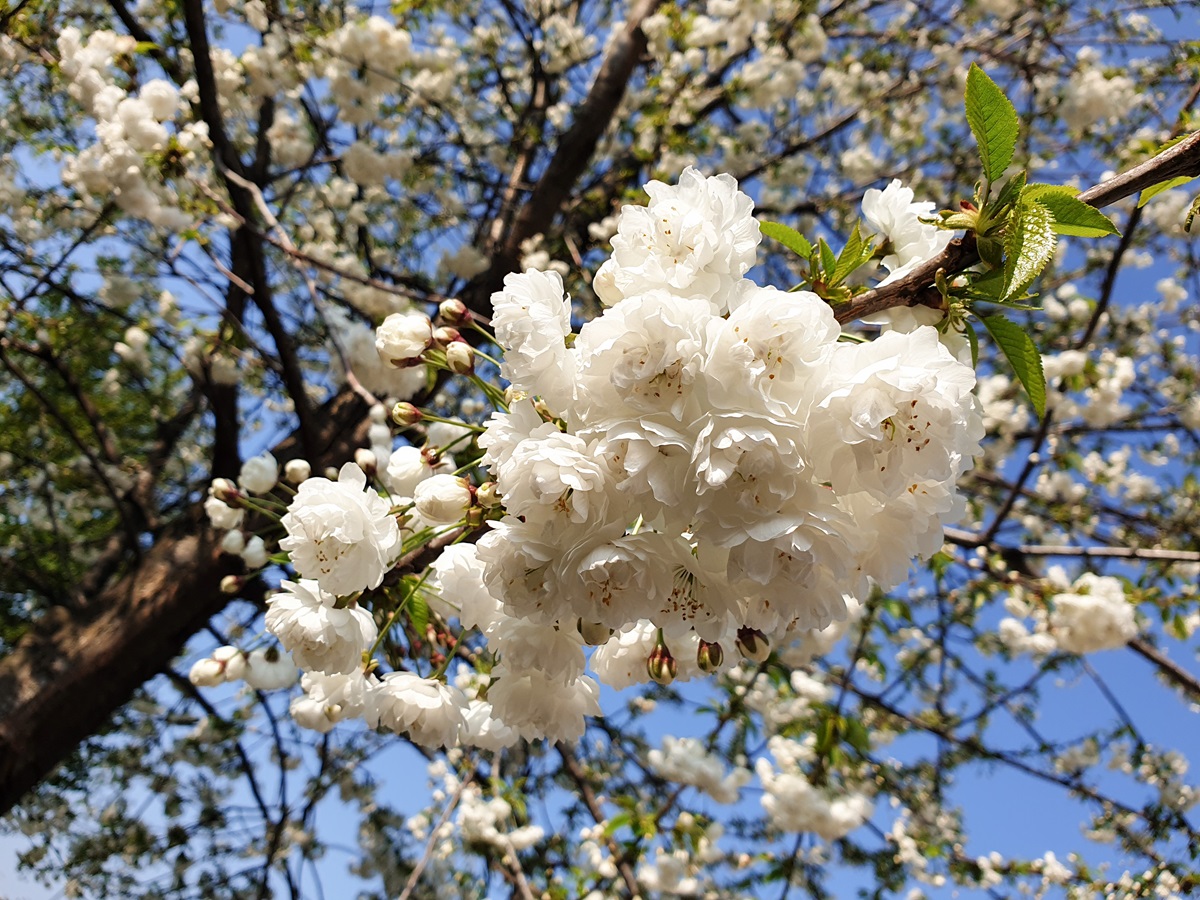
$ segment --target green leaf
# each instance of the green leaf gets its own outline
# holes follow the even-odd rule
[[[1053,256],[1057,241],[1053,216],[1048,208],[1037,202],[1022,202],[1015,207],[1006,226],[1004,241],[1005,257],[1003,301],[1021,296]]]
[[[1025,188],[1027,179],[1026,172],[1022,170],[1018,172],[1009,179],[1002,188],[996,202],[996,208],[1001,209],[1015,203]]]
[[[762,221],[760,225],[760,230],[763,235],[780,243],[801,257],[807,260],[812,255],[812,245],[804,236],[794,229],[784,224],[770,221]]]
[[[828,281],[836,270],[837,266],[837,260],[831,248],[823,238],[819,238],[818,243],[822,272],[825,280]]]
[[[1137,206],[1142,207],[1152,198],[1157,195],[1178,186],[1191,182],[1196,176],[1179,176],[1156,184],[1143,190],[1140,195]]]
[[[422,595],[420,589],[412,592],[408,604],[408,614],[414,631],[423,637],[429,621],[429,608],[428,603]]]
[[[837,259],[837,264],[829,285],[835,285],[840,283],[868,259],[873,251],[872,242],[863,240],[858,223],[856,223],[852,232]]]
[[[1044,419],[1046,399],[1046,383],[1040,354],[1026,330],[1001,315],[993,315],[980,318],[989,333],[1012,367],[1030,399],[1039,417]]]
[[[978,337],[974,328],[970,322],[964,322],[965,328],[965,333],[971,352],[971,363],[973,368],[977,368],[979,357],[979,350]]]
[[[972,64],[967,77],[965,105],[967,121],[979,147],[983,171],[989,183],[997,181],[1003,174],[1013,157],[1019,132],[1019,120],[1015,109],[1002,90],[976,64]]]
[[[1117,227],[1100,211],[1076,198],[1077,190],[1071,187],[1042,184],[1031,184],[1022,191],[1021,201],[1035,201],[1050,210],[1054,220],[1054,231],[1059,234],[1082,237],[1100,237],[1119,233]]]
[[[871,743],[869,733],[860,720],[854,718],[846,717],[845,722],[846,728],[845,737],[846,743],[861,754],[866,755],[871,751]]]

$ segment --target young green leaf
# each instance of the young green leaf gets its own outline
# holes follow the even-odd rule
[[[858,223],[857,223],[837,259],[837,264],[830,284],[838,284],[859,267],[870,256],[872,249],[871,242],[863,240]]]
[[[1190,233],[1192,229],[1192,224],[1200,210],[1200,194],[1193,201],[1184,222],[1184,230]]]
[[[805,260],[809,258],[812,252],[812,245],[804,236],[791,227],[781,223],[764,221],[760,223],[760,231],[765,236],[779,242]]]
[[[1138,207],[1142,207],[1151,199],[1155,196],[1166,191],[1194,180],[1194,176],[1179,176],[1156,184],[1143,190],[1139,196]]]
[[[428,603],[419,590],[414,590],[410,597],[408,604],[408,614],[414,630],[418,634],[423,636],[429,621],[429,608]]]
[[[1117,227],[1100,211],[1076,198],[1077,191],[1072,187],[1041,184],[1031,184],[1022,191],[1021,201],[1034,201],[1049,209],[1054,219],[1054,231],[1058,234],[1082,237],[1100,237],[1119,233]]]
[[[837,267],[837,258],[828,244],[823,238],[818,238],[818,245],[822,272],[826,280],[830,280]]]
[[[972,64],[967,77],[965,105],[967,121],[979,147],[983,172],[989,184],[998,180],[1003,174],[1013,157],[1019,132],[1019,120],[1015,109],[1002,90],[976,64]]]
[[[969,322],[963,322],[965,327],[964,332],[970,348],[971,356],[971,364],[973,368],[978,367],[979,353],[978,337],[973,325]]]
[[[1014,208],[1006,227],[1004,244],[1005,254],[1005,276],[1001,300],[1013,299],[1021,296],[1053,256],[1057,241],[1052,214],[1048,208],[1037,202],[1021,202]]]
[[[980,318],[987,330],[1012,367],[1030,399],[1040,419],[1045,417],[1046,383],[1040,354],[1026,330],[1001,315],[994,315]]]
[[[996,209],[1002,209],[1015,203],[1025,188],[1027,177],[1025,171],[1020,171],[1007,180],[1001,191],[996,202]]]

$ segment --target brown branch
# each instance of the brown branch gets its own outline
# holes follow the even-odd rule
[[[1166,656],[1159,650],[1141,638],[1135,638],[1127,643],[1128,647],[1154,665],[1166,680],[1190,696],[1193,701],[1200,701],[1200,679]]]
[[[0,662],[0,814],[8,810],[91,734],[147,680],[163,670],[191,636],[232,599],[218,589],[223,576],[241,571],[240,559],[219,553],[219,539],[208,526],[200,503],[160,531],[154,544],[133,566],[101,589],[86,610],[74,615],[64,610],[51,613],[35,624]],[[345,390],[320,409],[316,453],[308,457],[317,470],[343,459],[365,441],[366,405],[354,394]],[[280,461],[299,455],[299,436],[295,432],[272,450]]]
[[[519,266],[521,244],[529,238],[546,231],[562,207],[593,155],[598,142],[615,116],[628,84],[647,47],[647,41],[640,24],[659,6],[660,0],[639,0],[629,11],[623,28],[613,36],[608,51],[585,99],[576,110],[573,123],[560,139],[557,148],[526,202],[517,215],[502,246],[496,250],[489,270],[469,285],[462,298],[473,311],[486,315],[490,311],[490,295],[500,287],[504,276]]]
[[[594,822],[598,825],[607,820],[600,806],[590,780],[582,768],[572,748],[564,742],[559,741],[554,745],[562,760],[564,770],[575,785]],[[616,861],[619,873],[631,898],[637,898],[639,894],[636,878],[629,863],[620,852],[614,839],[609,835],[608,841],[610,853]]]
[[[944,251],[896,281],[862,294],[835,311],[838,322],[845,323],[888,308],[916,305],[922,302],[923,294],[933,286],[938,270],[944,270],[949,276],[962,272],[979,261],[972,236],[969,234],[952,242]],[[1179,143],[1133,168],[1079,194],[1079,199],[1097,208],[1107,206],[1160,182],[1179,176],[1200,176],[1200,132],[1192,134]]]

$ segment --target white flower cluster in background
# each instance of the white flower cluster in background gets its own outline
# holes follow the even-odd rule
[[[95,120],[96,142],[65,161],[63,182],[97,199],[112,199],[122,210],[174,232],[193,225],[193,218],[178,208],[179,199],[152,170],[146,158],[165,152],[172,140],[178,152],[190,161],[208,144],[207,126],[200,122],[174,127],[182,106],[181,93],[164,79],[154,79],[143,84],[135,97],[115,81],[113,70],[117,58],[136,52],[135,38],[104,31],[93,32],[86,41],[77,27],[64,28],[58,39],[62,72],[70,80],[69,93]]]
[[[1048,605],[1038,605],[1030,602],[1021,590],[1014,590],[1004,604],[1011,614],[999,623],[999,637],[1011,653],[1049,654],[1057,649],[1078,655],[1122,647],[1137,635],[1136,606],[1127,598],[1124,586],[1118,578],[1084,573],[1071,584],[1060,567],[1053,567],[1047,577],[1058,590],[1048,594]],[[1032,619],[1032,627],[1027,626],[1022,619]]]
[[[516,402],[491,418],[480,442],[508,514],[478,543],[477,570],[494,602],[492,617],[478,622],[488,635],[507,630],[506,619],[561,635],[582,629],[592,643],[609,641],[594,654],[593,670],[614,685],[713,671],[734,646],[754,658],[790,629],[822,628],[847,616],[847,597],[863,596],[872,580],[886,589],[906,578],[912,558],[929,556],[941,546],[943,524],[960,513],[954,483],[976,454],[983,429],[971,393],[975,374],[943,348],[931,326],[887,334],[866,344],[839,343],[840,328],[829,306],[814,294],[761,287],[746,278],[759,238],[751,201],[728,176],[705,178],[689,168],[676,186],[650,183],[651,205],[622,210],[611,259],[596,274],[597,291],[609,307],[572,337],[569,302],[558,274],[533,271],[509,276],[493,300],[493,323]],[[580,683],[584,650],[559,638],[544,644],[560,648],[518,669],[510,652],[493,675],[566,685]]]

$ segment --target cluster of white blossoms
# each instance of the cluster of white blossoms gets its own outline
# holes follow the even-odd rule
[[[178,208],[179,199],[148,166],[146,156],[165,153],[172,142],[178,153],[190,163],[208,143],[207,126],[198,122],[174,127],[182,105],[181,91],[163,79],[153,79],[143,84],[135,97],[116,82],[113,68],[119,57],[133,55],[138,44],[133,37],[105,31],[93,32],[85,41],[78,27],[64,28],[58,39],[62,73],[69,81],[69,92],[95,120],[96,143],[67,158],[63,172],[63,182],[94,198],[113,201],[126,212],[173,231],[190,226],[194,219]],[[184,92],[195,91],[195,83],[190,81]]]
[[[1044,655],[1058,649],[1069,653],[1084,654],[1122,647],[1137,635],[1136,607],[1127,598],[1124,586],[1118,578],[1085,572],[1071,584],[1060,567],[1053,567],[1047,577],[1058,590],[1048,595],[1048,605],[1030,603],[1022,591],[1014,590],[1004,604],[1011,615],[999,623],[999,636],[1010,652]],[[1033,620],[1031,629],[1024,623],[1025,617]]]
[[[595,291],[609,305],[576,335],[571,334],[571,305],[558,274],[530,271],[505,278],[505,288],[493,296],[493,328],[505,353],[502,374],[517,399],[506,412],[495,413],[479,441],[508,513],[458,564],[475,569],[492,603],[491,615],[477,623],[490,636],[519,626],[541,652],[520,655],[500,650],[500,685],[507,676],[543,682],[565,692],[583,681],[584,654],[575,634],[605,645],[596,651],[592,670],[618,686],[651,678],[661,681],[719,668],[729,647],[762,658],[770,641],[791,630],[825,627],[847,616],[847,597],[864,596],[870,581],[889,589],[907,576],[912,558],[932,555],[941,546],[943,523],[959,513],[955,479],[970,466],[983,432],[971,391],[975,374],[946,351],[932,327],[914,327],[866,343],[839,343],[840,328],[828,304],[811,294],[757,286],[744,275],[754,262],[759,233],[752,202],[727,175],[707,178],[688,168],[677,186],[651,182],[649,206],[624,209],[612,242],[614,253],[596,274]],[[485,605],[472,598],[472,616],[489,615]]]

